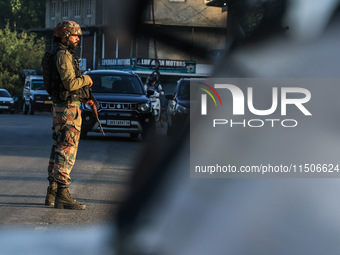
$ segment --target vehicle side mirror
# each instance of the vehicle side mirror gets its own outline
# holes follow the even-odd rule
[[[165,98],[168,100],[170,100],[174,99],[174,95],[172,94],[165,94]]]
[[[147,92],[147,96],[155,95],[154,94],[154,90],[148,89]]]

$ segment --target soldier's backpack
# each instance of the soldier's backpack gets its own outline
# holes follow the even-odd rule
[[[51,94],[53,94],[52,90],[53,90],[52,86],[52,82],[53,64],[53,60],[55,56],[59,49],[57,48],[55,48],[50,51],[46,52],[45,53],[42,59],[43,77],[44,82],[44,86],[45,90],[50,94],[48,95],[54,96]]]

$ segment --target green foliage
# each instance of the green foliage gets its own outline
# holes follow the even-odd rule
[[[21,32],[13,31],[12,32],[8,24],[4,29],[0,29],[0,57],[1,55],[0,64],[0,87],[8,90],[12,95],[21,96],[23,88],[22,73],[22,69],[40,69],[41,65],[41,60],[45,50],[43,38],[39,38],[34,34],[29,34],[25,31]]]
[[[19,30],[25,29],[40,28],[44,27],[45,21],[45,12],[46,0],[0,0],[0,29],[5,28],[8,23],[10,24],[11,28],[15,28]]]
[[[5,27],[8,22],[11,22],[12,24],[13,19],[14,19],[11,6],[11,2],[8,0],[0,0],[0,27],[1,29]]]

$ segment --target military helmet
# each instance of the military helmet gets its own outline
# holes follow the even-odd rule
[[[149,75],[148,79],[149,83],[152,83],[158,81],[159,77],[160,76],[159,71],[154,71]]]
[[[69,21],[65,20],[67,21],[62,21],[57,24],[54,29],[54,35],[59,38],[62,38],[72,36],[80,36],[82,35],[82,31],[80,27],[76,22],[72,21]]]
[[[155,82],[157,80],[157,76],[155,74],[151,74],[149,77],[149,81],[151,82]]]

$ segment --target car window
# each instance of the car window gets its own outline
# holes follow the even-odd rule
[[[178,92],[177,94],[179,99],[186,100],[190,100],[190,83],[186,81],[185,81],[181,83],[179,87]]]
[[[108,93],[131,94],[144,94],[144,92],[141,84],[138,78],[134,76],[107,75],[103,75],[91,74],[90,75],[93,81],[92,91],[95,93]]]
[[[6,91],[0,91],[0,97],[10,97],[10,94]]]
[[[32,84],[31,89],[34,90],[44,90],[44,85],[42,80],[32,80]]]

